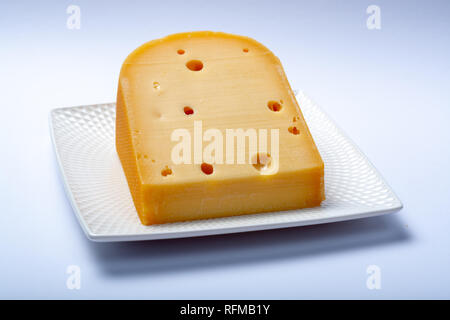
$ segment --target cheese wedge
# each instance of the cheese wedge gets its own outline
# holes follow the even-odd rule
[[[116,148],[124,170],[135,206],[141,222],[145,225],[312,207],[320,205],[324,197],[324,166],[278,58],[263,45],[249,38],[225,33],[204,31],[176,34],[144,44],[129,55],[122,66],[118,88],[116,118]],[[258,148],[255,150],[255,132]]]

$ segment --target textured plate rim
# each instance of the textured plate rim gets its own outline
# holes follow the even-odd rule
[[[63,183],[65,193],[69,200],[70,204],[72,208],[75,213],[77,219],[81,226],[83,231],[89,240],[100,241],[97,235],[93,234],[89,229],[82,217],[73,195],[68,184],[68,180],[62,163],[61,158],[58,147],[56,143],[55,132],[53,124],[53,116],[54,112],[60,109],[66,109],[64,108],[55,108],[50,111],[48,116],[49,126],[51,138],[52,143],[58,165],[59,170],[59,177]],[[77,108],[75,107],[66,107],[69,108]]]
[[[63,181],[64,190],[78,221],[80,224],[84,233],[89,240],[97,242],[111,242],[138,241],[197,237],[245,232],[269,230],[287,228],[338,222],[378,216],[396,212],[404,208],[402,203],[391,187],[365,154],[360,149],[354,142],[323,109],[308,97],[333,124],[339,132],[355,149],[359,154],[363,156],[371,168],[375,170],[382,181],[390,190],[398,204],[397,206],[386,209],[382,209],[352,213],[333,217],[312,219],[305,221],[296,221],[277,223],[272,223],[223,228],[213,228],[205,230],[164,232],[158,233],[103,234],[97,234],[92,232],[82,216],[69,185],[68,180],[62,162],[55,136],[55,132],[53,122],[53,116],[55,112],[64,109],[76,109],[87,105],[54,108],[49,112],[48,117],[51,140],[58,164],[60,177]],[[88,106],[97,106],[114,104],[114,102],[94,104]]]

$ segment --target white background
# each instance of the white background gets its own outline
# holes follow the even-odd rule
[[[450,298],[450,173],[449,169],[450,111],[450,4],[446,1],[243,1],[3,1],[0,5],[0,86],[1,90],[0,139],[0,298],[236,298]],[[48,114],[52,108],[115,101],[119,68],[127,54],[144,42],[173,33],[193,30],[216,30],[251,36],[271,48],[281,60],[293,88],[303,90],[328,112],[376,166],[406,206],[401,212],[389,216],[317,226],[200,238],[129,243],[92,243],[84,236],[64,193],[49,135]],[[67,8],[71,3],[81,7],[81,30],[70,30],[66,28]],[[368,30],[366,9],[371,3],[381,7],[381,30]],[[366,268],[373,263],[381,268],[381,290],[368,290]],[[81,290],[69,290],[66,286],[68,264],[81,267]]]

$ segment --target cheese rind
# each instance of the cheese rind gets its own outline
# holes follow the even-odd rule
[[[216,32],[193,32],[173,35],[144,44],[129,55],[122,66],[119,80],[116,117],[116,146],[139,217],[144,225],[311,207],[319,205],[324,198],[324,165],[316,147],[279,61],[267,48],[250,38]],[[227,129],[243,129],[268,130],[269,154],[271,150],[270,130],[279,130],[279,158],[274,158],[279,171],[269,174],[249,161],[252,156],[249,149],[245,151],[246,164],[212,164],[211,172],[206,172],[200,163],[174,164],[172,157],[172,149],[176,143],[171,140],[172,133],[179,128],[185,128],[195,140],[195,121],[201,121],[202,132],[213,129],[223,132],[224,140]],[[238,151],[236,142],[233,151]],[[203,142],[204,148],[209,143]]]

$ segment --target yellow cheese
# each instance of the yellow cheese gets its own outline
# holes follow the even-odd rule
[[[319,205],[324,198],[324,166],[278,58],[263,45],[250,38],[217,32],[191,32],[173,35],[144,44],[129,55],[122,66],[118,88],[116,120],[116,146],[140,220],[144,225],[311,207]],[[237,133],[239,128],[249,134],[242,145],[226,132]],[[258,148],[256,152],[250,141],[253,132],[257,133]],[[210,146],[220,138],[220,133],[223,138],[215,149]],[[181,142],[190,144],[189,150],[180,148]],[[245,162],[239,161],[239,154],[245,155]],[[180,155],[185,162],[181,162],[174,155]],[[180,132],[188,133],[190,137],[182,136]],[[204,155],[215,155],[215,160]],[[218,156],[223,151],[222,159]]]

